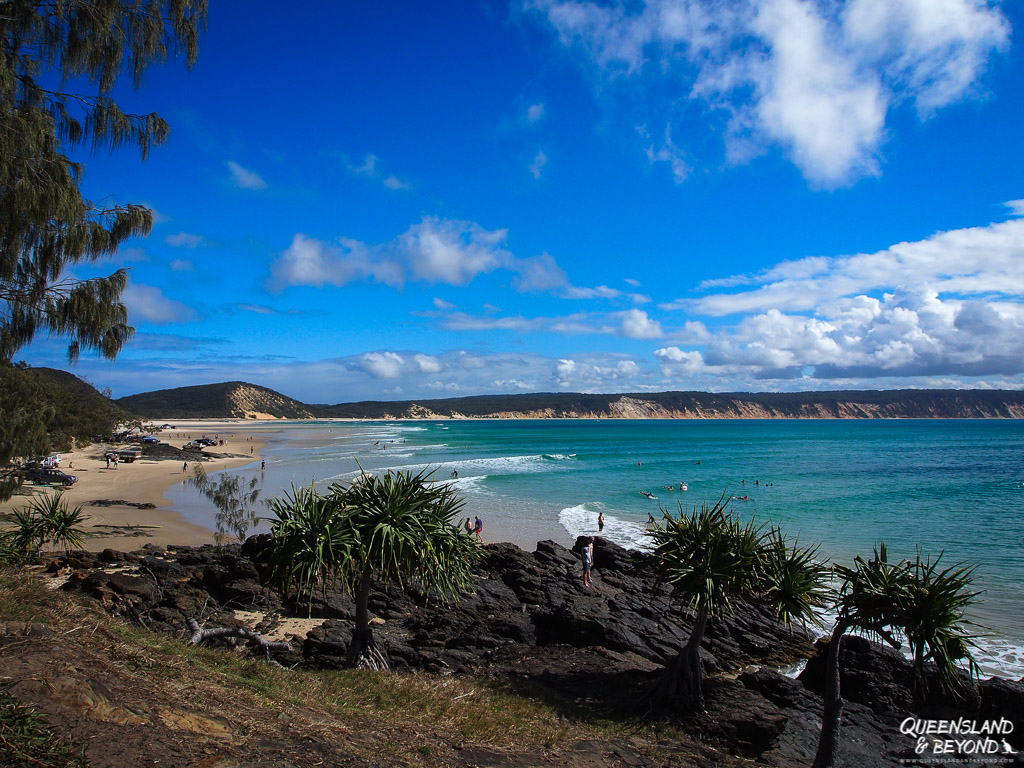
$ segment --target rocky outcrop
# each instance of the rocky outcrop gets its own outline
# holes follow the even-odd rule
[[[665,664],[677,654],[691,631],[691,616],[669,586],[658,581],[649,555],[631,552],[598,537],[595,543],[594,588],[582,585],[578,542],[572,551],[547,540],[530,554],[510,544],[489,544],[474,573],[473,590],[454,605],[439,603],[410,585],[375,589],[369,605],[377,641],[392,667],[445,674],[479,672],[532,682],[579,709],[605,715],[671,717],[708,744],[772,766],[808,765],[814,757],[821,720],[825,642],[813,645],[807,632],[782,626],[766,610],[749,606],[711,622],[701,651],[707,678],[705,711],[679,711],[650,700],[650,690]],[[74,554],[53,564],[54,571],[70,572],[64,589],[80,591],[134,622],[187,639],[186,619],[195,618],[208,627],[242,627],[263,633],[269,639],[291,639],[292,650],[278,657],[284,665],[329,668],[343,666],[352,638],[353,602],[348,594],[329,590],[314,597],[307,620],[297,619],[277,593],[263,586],[258,554],[265,538],[253,537],[241,547],[162,548],[150,546],[134,553]],[[1024,684],[992,679],[955,696],[931,687],[915,696],[906,659],[863,638],[845,637],[842,650],[844,713],[841,766],[896,765],[914,758],[915,740],[899,731],[905,717],[1007,717],[1024,724]],[[811,657],[798,679],[783,676],[768,667]],[[1009,742],[1024,753],[1023,725]]]

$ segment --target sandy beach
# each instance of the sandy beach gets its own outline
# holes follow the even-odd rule
[[[192,464],[184,473],[182,461],[173,459],[158,460],[145,457],[130,463],[120,462],[116,469],[107,466],[104,452],[125,448],[127,444],[94,443],[61,453],[60,470],[78,477],[78,482],[66,490],[64,497],[71,506],[80,505],[88,517],[87,529],[92,535],[87,544],[88,550],[99,551],[105,548],[130,551],[150,543],[161,545],[199,545],[213,542],[214,530],[186,521],[165,496],[166,490],[192,476]],[[175,428],[154,433],[161,441],[178,448],[193,439],[203,436],[224,440],[226,444],[207,448],[204,453],[218,454],[220,458],[209,457],[202,462],[207,473],[243,465],[259,459],[266,442],[259,429],[265,422],[168,420]],[[52,491],[49,487],[25,483],[18,494],[0,505],[0,519],[7,517],[13,509],[25,506],[32,497]],[[137,508],[135,504],[153,504],[155,508]]]

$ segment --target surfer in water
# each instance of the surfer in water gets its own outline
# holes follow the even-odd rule
[[[640,491],[639,493],[650,499],[656,499],[657,497],[653,495],[653,493],[646,491]]]

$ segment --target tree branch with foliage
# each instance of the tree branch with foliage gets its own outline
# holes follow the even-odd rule
[[[111,254],[128,238],[149,234],[153,214],[143,206],[128,204],[102,207],[82,197],[80,186],[85,166],[71,159],[72,152],[87,146],[94,152],[135,145],[143,160],[169,136],[168,124],[156,114],[136,115],[124,113],[110,94],[119,78],[128,73],[135,88],[140,87],[147,68],[182,54],[190,68],[194,64],[207,11],[207,0],[65,0],[49,3],[26,0],[5,0],[0,6],[0,360],[8,360],[40,331],[68,338],[68,360],[75,361],[83,350],[91,350],[113,360],[133,334],[121,296],[129,278],[122,268],[105,277],[79,278],[72,270]],[[69,83],[89,89],[88,93],[67,93]]]
[[[212,481],[201,464],[196,463],[190,483],[217,507],[215,541],[219,546],[229,536],[243,542],[249,530],[257,520],[257,502],[261,492],[259,488],[259,479],[254,477],[246,484],[240,475],[221,474],[217,482]]]

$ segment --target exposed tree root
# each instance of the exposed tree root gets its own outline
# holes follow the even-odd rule
[[[292,651],[291,645],[287,642],[271,642],[264,639],[259,633],[241,628],[229,628],[225,627],[205,629],[201,627],[195,618],[187,618],[186,623],[192,634],[188,642],[190,646],[197,646],[207,640],[221,638],[236,638],[245,640],[262,651],[269,663],[279,667],[284,667],[273,658],[271,651]]]

